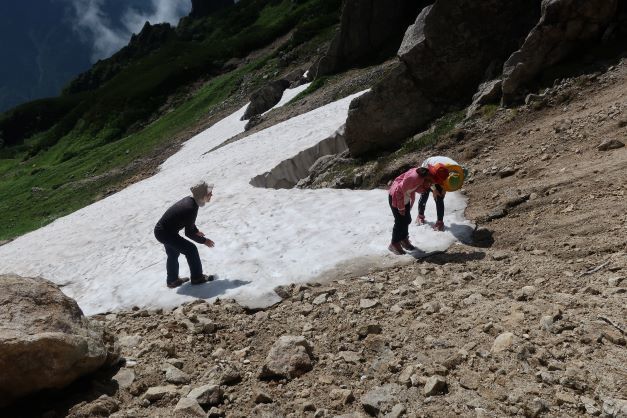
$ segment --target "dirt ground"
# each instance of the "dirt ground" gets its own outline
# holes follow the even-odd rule
[[[249,312],[229,300],[210,305],[201,300],[170,311],[136,311],[96,316],[119,336],[124,362],[117,368],[86,379],[63,392],[24,401],[7,413],[17,416],[73,416],[156,417],[186,416],[267,417],[378,417],[627,416],[627,181],[627,147],[601,151],[598,145],[607,140],[627,141],[627,63],[623,61],[603,73],[565,80],[534,101],[517,109],[502,109],[466,124],[465,140],[441,144],[425,153],[446,154],[468,166],[472,174],[463,191],[469,199],[467,217],[478,222],[474,242],[456,244],[446,252],[417,260],[407,257],[407,265],[381,269],[374,267],[361,276],[280,289],[284,302],[262,311]],[[272,346],[282,335],[303,336],[312,352],[295,364],[299,376],[259,378]],[[182,404],[191,389],[212,383],[215,399],[204,403],[204,410]]]

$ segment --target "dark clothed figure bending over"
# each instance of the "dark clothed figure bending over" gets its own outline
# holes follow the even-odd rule
[[[392,243],[399,243],[408,238],[409,233],[408,232],[409,224],[410,226],[412,220],[410,212],[411,212],[411,207],[410,203],[406,203],[404,213],[400,213],[399,209],[393,206],[392,201],[392,196],[389,196],[389,204],[393,214],[394,218],[394,224],[392,234]]]
[[[436,206],[437,218],[437,222],[443,222],[444,210],[444,198],[443,194],[444,190],[440,185],[436,184],[435,187],[439,194],[437,196],[434,192],[434,198]],[[431,193],[431,189],[427,189],[426,191],[421,194],[418,204],[418,215],[424,217],[425,210],[429,195]]]
[[[179,235],[179,230],[184,229],[186,237],[198,243],[211,247],[215,246],[212,240],[204,237],[204,233],[200,232],[195,224],[199,207],[209,201],[212,195],[212,190],[204,182],[192,188],[193,196],[186,197],[177,202],[168,209],[157,223],[154,229],[154,234],[157,240],[164,245],[167,256],[166,268],[167,272],[167,287],[176,287],[182,284],[183,280],[179,278],[179,267],[178,258],[180,254],[185,255],[189,266],[191,283],[196,284],[203,283],[211,279],[210,276],[203,275],[203,270],[198,250],[194,244]]]

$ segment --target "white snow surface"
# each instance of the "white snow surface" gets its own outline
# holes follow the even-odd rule
[[[246,122],[240,120],[244,107],[186,142],[180,151],[164,162],[159,173],[106,198],[0,247],[0,272],[43,277],[61,285],[64,292],[75,299],[86,314],[122,310],[137,306],[145,308],[170,308],[193,299],[233,298],[261,306],[273,303],[277,299],[272,289],[278,285],[311,280],[341,264],[363,259],[395,261],[411,256],[393,256],[387,250],[393,223],[386,190],[359,191],[326,189],[308,190],[255,188],[249,184],[250,179],[270,170],[281,162],[327,138],[344,124],[353,95],[286,121],[210,152],[215,147],[243,130]],[[189,187],[201,178],[215,184],[212,201],[199,209],[196,226],[217,244],[212,249],[199,245],[199,250],[205,273],[218,275],[217,281],[197,286],[184,285],[176,289],[168,289],[165,284],[165,250],[153,236],[154,225],[169,206],[189,194]],[[435,232],[428,226],[410,225],[410,235],[415,245],[425,252],[444,250],[458,239],[467,238],[472,226],[462,216],[467,201],[459,193],[448,193],[446,199],[445,232]],[[286,91],[282,105],[308,86]],[[189,275],[185,256],[179,258],[181,278]],[[431,198],[426,213],[428,219],[435,220],[435,206]]]

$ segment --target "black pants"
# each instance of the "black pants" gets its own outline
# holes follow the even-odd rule
[[[164,245],[167,256],[167,261],[166,265],[167,273],[167,282],[169,283],[175,280],[179,277],[179,267],[178,258],[180,254],[184,254],[187,260],[189,266],[191,279],[202,278],[202,266],[197,247],[194,243],[183,238],[177,234],[169,233],[161,229],[155,228],[155,238]]]
[[[422,193],[419,200],[418,207],[418,215],[424,215],[425,209],[431,189],[429,189]],[[434,197],[436,205],[437,219],[439,221],[443,221],[444,211],[444,197],[438,196],[439,197]],[[437,191],[441,193],[444,191],[440,185],[435,185]]]
[[[392,243],[397,243],[409,237],[408,230],[409,226],[412,220],[410,210],[411,212],[411,207],[409,203],[405,205],[405,214],[401,215],[398,209],[392,206],[392,198],[393,197],[389,196],[389,204],[393,214],[394,218],[394,225],[392,235]]]

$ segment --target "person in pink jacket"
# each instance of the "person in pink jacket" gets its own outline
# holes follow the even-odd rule
[[[442,164],[437,164],[427,167],[423,167],[413,168],[398,176],[393,182],[389,189],[389,202],[394,218],[394,225],[392,233],[392,240],[388,248],[393,253],[399,255],[405,254],[405,250],[410,251],[416,250],[409,240],[408,228],[412,221],[410,212],[415,200],[416,193],[422,193],[429,189],[433,183],[439,184],[445,181],[449,174],[449,170]]]

